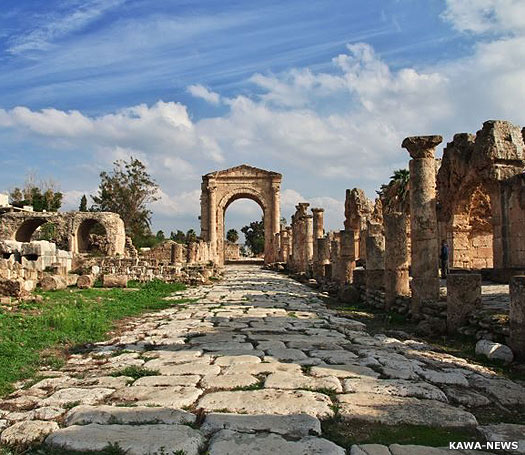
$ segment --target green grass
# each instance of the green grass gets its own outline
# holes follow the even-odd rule
[[[104,290],[100,289],[70,289],[40,293],[45,299],[41,302],[24,302],[19,305],[16,312],[7,312],[0,308],[0,397],[12,391],[12,382],[31,377],[43,363],[54,368],[60,368],[64,361],[64,353],[65,349],[78,350],[79,345],[100,341],[106,338],[106,333],[115,327],[115,322],[120,319],[139,315],[145,312],[163,309],[189,300],[163,300],[169,294],[185,289],[182,284],[154,281],[140,286],[139,290],[132,292],[119,289]]]
[[[130,377],[136,380],[137,379],[148,376],[156,376],[160,374],[159,370],[155,370],[137,366],[129,366],[113,373],[110,375],[115,377],[124,376]]]
[[[389,445],[395,443],[405,445],[410,444],[437,447],[444,447],[449,445],[449,441],[481,441],[481,436],[473,429],[434,428],[414,425],[403,425],[389,426],[380,424],[366,423],[358,421],[346,421],[336,418],[322,422],[322,433],[324,437],[349,450],[353,444],[376,444]]]

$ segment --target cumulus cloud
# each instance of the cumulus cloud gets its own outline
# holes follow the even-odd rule
[[[202,85],[198,84],[193,85],[189,85],[187,89],[189,93],[195,97],[200,98],[206,101],[211,104],[216,105],[220,103],[221,99],[219,94],[210,90]]]

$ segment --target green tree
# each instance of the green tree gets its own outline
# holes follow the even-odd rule
[[[83,212],[87,212],[88,210],[87,203],[87,199],[86,195],[83,195],[80,201],[79,210],[79,211]]]
[[[40,212],[44,211],[55,212],[59,210],[62,204],[63,197],[63,193],[57,191],[55,182],[52,180],[38,180],[35,174],[29,174],[26,178],[23,188],[15,187],[10,193],[10,198],[13,205],[17,207],[21,207],[25,205],[31,205],[35,211]]]
[[[249,225],[245,226],[240,231],[245,234],[246,244],[250,249],[254,255],[258,255],[264,252],[264,245],[265,241],[264,234],[264,218],[263,220],[251,222]]]
[[[171,232],[170,237],[170,239],[178,243],[186,243],[186,235],[183,231],[179,230],[176,231],[178,232]]]
[[[377,192],[381,200],[384,212],[401,212],[407,214],[409,213],[409,170],[405,169],[400,169],[393,172],[388,184],[383,184],[378,192]]]
[[[159,187],[147,171],[146,166],[139,160],[132,157],[128,161],[120,160],[115,161],[111,172],[101,172],[100,177],[101,181],[96,195],[91,196],[94,202],[93,209],[97,211],[108,211],[116,213],[123,219],[127,234],[131,236],[134,242],[140,243],[140,239],[151,235],[150,226],[152,212],[148,209],[148,205],[157,200]]]
[[[163,231],[161,230],[159,230],[156,234],[156,239],[160,242],[164,241],[165,239],[165,235]]]
[[[227,240],[232,243],[236,243],[238,241],[239,237],[239,235],[236,229],[232,229],[228,230],[226,237]]]
[[[197,236],[194,230],[192,229],[191,229],[187,231],[186,236],[186,243],[194,242],[197,241]]]

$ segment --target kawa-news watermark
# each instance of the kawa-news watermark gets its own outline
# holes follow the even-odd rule
[[[449,449],[452,450],[511,450],[518,450],[520,444],[516,441],[499,441],[479,442],[475,442],[469,441],[467,442],[449,442]]]

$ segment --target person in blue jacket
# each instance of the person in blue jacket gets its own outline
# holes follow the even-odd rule
[[[441,245],[440,256],[439,255],[440,260],[441,276],[442,279],[446,279],[449,269],[449,249],[448,245],[445,240],[443,240]]]

